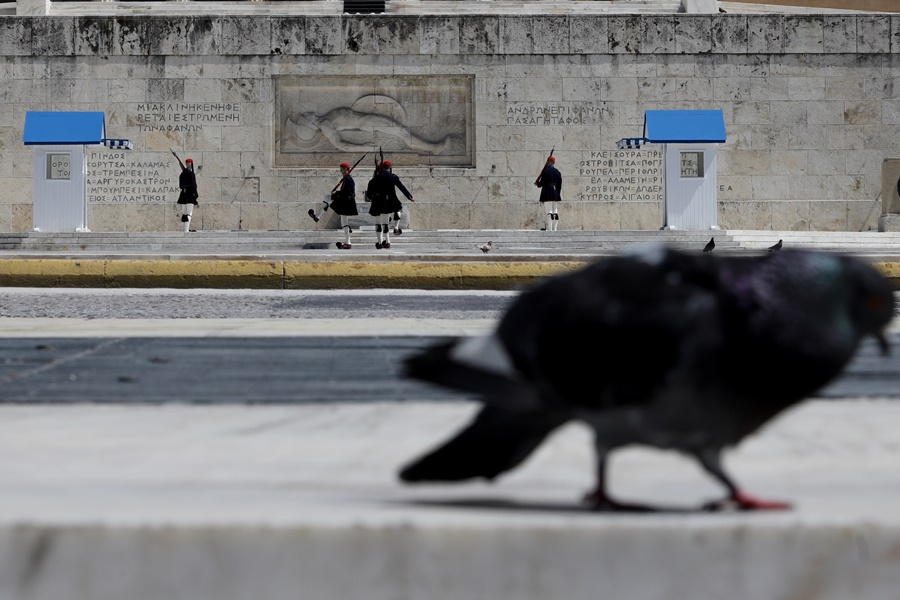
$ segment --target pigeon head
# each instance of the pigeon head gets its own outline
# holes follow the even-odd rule
[[[819,318],[825,327],[850,347],[854,348],[865,337],[874,336],[884,354],[890,349],[884,332],[894,315],[894,295],[891,283],[871,265],[857,258],[836,254],[798,250],[784,250],[768,255],[768,268],[764,267],[759,278],[767,280],[782,298],[790,298],[791,302],[777,301],[779,311],[792,310],[791,319]]]
[[[885,335],[885,330],[895,315],[895,301],[892,286],[879,272],[870,265],[854,260],[844,260],[847,281],[851,296],[849,297],[851,318],[860,334],[874,336],[883,354],[889,354],[890,347]]]

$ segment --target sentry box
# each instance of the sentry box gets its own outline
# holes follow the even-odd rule
[[[33,193],[33,231],[54,232],[80,232],[89,231],[87,224],[86,180],[86,149],[100,146],[119,149],[133,149],[130,140],[106,138],[104,112],[26,112],[23,143],[34,148]]]
[[[671,230],[719,230],[717,223],[717,199],[716,152],[718,144],[727,141],[722,110],[647,110],[644,116],[644,136],[640,138],[624,138],[617,143],[618,149],[639,148],[645,144],[661,144],[663,148],[664,218],[662,229]]]

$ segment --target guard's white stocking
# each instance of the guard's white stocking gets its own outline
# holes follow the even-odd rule
[[[350,238],[351,228],[349,224],[349,216],[345,215],[341,215],[340,219],[341,221],[341,227],[343,228],[345,235],[345,244],[350,245]]]
[[[192,219],[192,214],[194,206],[193,204],[186,204],[182,217],[183,227],[183,232],[190,232],[190,223]]]
[[[329,204],[325,201],[323,201],[322,206],[320,206],[318,210],[315,213],[315,215],[316,219],[320,219],[323,213],[329,208]]]
[[[551,230],[556,231],[558,227],[558,202],[547,202],[550,208],[551,218]]]
[[[390,215],[381,215],[384,220],[382,228],[384,233],[384,243],[390,243]]]

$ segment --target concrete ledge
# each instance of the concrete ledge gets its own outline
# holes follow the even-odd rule
[[[307,600],[423,598],[500,600],[595,599],[731,598],[735,599],[792,598],[879,600],[895,596],[900,528],[887,526],[791,525],[767,526],[710,522],[692,527],[678,520],[594,519],[553,527],[518,524],[514,527],[419,527],[414,525],[330,527],[5,527],[0,532],[0,592],[6,598],[39,598],[43,600],[151,600],[177,598],[228,600],[299,598]]]
[[[103,288],[134,287],[249,289],[390,289],[477,290],[514,290],[565,271],[573,271],[584,266],[586,261],[425,262],[400,260],[392,261],[366,262],[337,261],[330,262],[242,260],[116,260],[13,259],[0,261],[0,286],[19,287],[92,287]],[[900,290],[900,262],[873,262],[874,266],[892,281],[895,289]]]
[[[442,599],[765,600],[769,599],[874,600],[897,597],[900,530],[897,424],[900,409],[895,400],[812,401],[793,409],[728,454],[727,461],[739,481],[758,494],[795,501],[794,511],[773,513],[711,513],[688,509],[723,492],[692,461],[679,455],[637,448],[618,451],[611,468],[615,492],[623,498],[683,506],[689,510],[649,514],[596,514],[584,509],[577,500],[593,479],[592,433],[576,423],[555,433],[522,467],[493,483],[407,487],[396,482],[396,470],[469,418],[474,407],[464,402],[357,402],[276,406],[96,405],[0,405],[0,448],[9,459],[0,464],[0,598],[42,600]]]

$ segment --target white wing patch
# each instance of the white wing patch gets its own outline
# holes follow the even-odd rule
[[[491,372],[511,378],[516,378],[517,373],[505,348],[495,333],[483,336],[470,337],[457,344],[451,351],[451,357],[457,362],[482,370]]]

